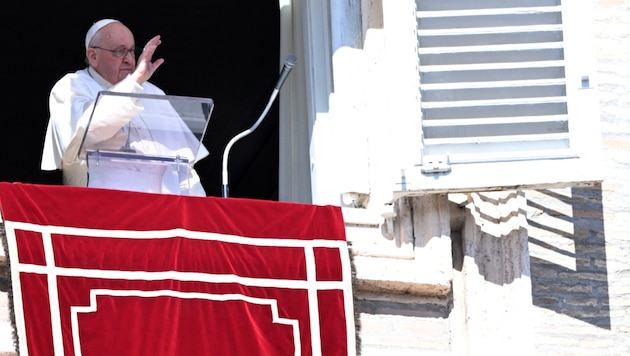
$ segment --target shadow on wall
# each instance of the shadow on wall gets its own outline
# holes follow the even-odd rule
[[[580,320],[605,329],[611,329],[608,288],[607,267],[608,263],[605,246],[605,236],[601,184],[591,188],[576,188],[560,190],[539,190],[527,195],[529,234],[529,241],[533,304]]]

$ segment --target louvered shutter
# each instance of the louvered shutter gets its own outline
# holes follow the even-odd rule
[[[502,186],[537,186],[588,183],[600,180],[586,159],[590,149],[599,145],[597,103],[592,77],[595,69],[591,62],[584,62],[594,49],[580,31],[588,30],[584,4],[562,4],[560,0],[416,0],[422,124],[422,149],[421,176],[411,180],[411,189],[441,189],[450,190]],[[493,174],[494,178],[486,179],[470,175]]]

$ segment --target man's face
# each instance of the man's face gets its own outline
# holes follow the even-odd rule
[[[136,62],[135,55],[133,51],[135,44],[133,35],[127,27],[120,23],[115,22],[103,27],[95,37],[96,39],[87,50],[86,54],[91,66],[106,80],[112,84],[116,84],[122,80],[135,70]]]

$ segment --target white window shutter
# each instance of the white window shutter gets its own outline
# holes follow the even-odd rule
[[[597,164],[600,141],[593,46],[591,41],[589,1],[532,0],[417,0],[418,66],[420,74],[422,141],[421,158],[415,168],[406,170],[406,190],[423,192],[430,191],[461,191],[524,187],[536,188],[585,184],[600,181],[603,175]]]

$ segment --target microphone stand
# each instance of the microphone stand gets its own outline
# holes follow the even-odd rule
[[[130,146],[131,125],[131,120],[127,125],[127,128],[125,145],[123,146],[119,149],[121,152],[125,152],[134,153],[137,151]]]
[[[237,141],[253,132],[261,123],[274,102],[281,88],[295,64],[297,60],[296,55],[290,54],[285,61],[283,69],[265,108],[255,123],[248,129],[234,136],[227,144],[223,154],[222,175],[222,197],[227,198],[229,193],[228,176],[228,160],[229,152],[232,147]]]

